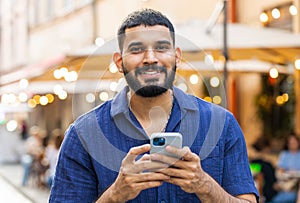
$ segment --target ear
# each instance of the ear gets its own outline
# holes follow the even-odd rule
[[[182,56],[182,52],[180,48],[178,46],[175,50],[176,65],[177,65],[181,62]]]
[[[122,56],[119,52],[115,52],[113,55],[113,60],[117,67],[120,73],[123,73],[122,60]]]

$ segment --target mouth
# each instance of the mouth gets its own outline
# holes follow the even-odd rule
[[[162,76],[163,73],[165,72],[158,70],[149,70],[147,71],[142,71],[138,74],[138,78],[142,79],[144,82],[149,83],[155,82],[159,81]]]
[[[145,80],[150,80],[159,79],[160,76],[164,73],[166,73],[166,71],[164,67],[156,66],[151,66],[149,67],[143,67],[136,70],[135,74],[140,77],[144,79]]]

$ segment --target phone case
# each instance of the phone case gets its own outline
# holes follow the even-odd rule
[[[150,152],[150,154],[157,153],[163,154],[169,156],[180,158],[173,154],[166,151],[165,152],[165,147],[169,145],[178,148],[182,148],[182,136],[180,133],[174,132],[168,132],[166,133],[155,133],[151,135],[150,140],[151,147]]]

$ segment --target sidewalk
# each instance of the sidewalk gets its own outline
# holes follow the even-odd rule
[[[25,203],[29,203],[33,202],[17,190],[14,187],[1,177],[0,178],[0,201],[2,202],[6,202],[18,203],[20,202]]]
[[[0,164],[0,183],[1,181],[0,187],[5,187],[10,191],[14,190],[18,192],[19,193],[13,195],[22,195],[24,199],[27,199],[27,201],[22,201],[20,202],[33,203],[47,203],[48,201],[50,191],[47,189],[41,189],[31,186],[30,185],[25,187],[21,185],[21,182],[23,174],[23,169],[21,165],[19,164]],[[14,201],[9,201],[7,202],[11,202],[15,203]],[[1,202],[3,196],[2,196],[0,200]],[[11,188],[8,187],[11,186]]]

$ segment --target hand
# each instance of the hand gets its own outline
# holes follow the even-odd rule
[[[146,144],[138,147],[131,148],[127,155],[123,160],[117,179],[109,189],[116,202],[124,202],[130,200],[134,198],[143,190],[151,188],[160,186],[163,182],[163,181],[167,181],[170,177],[167,175],[161,173],[149,172],[143,172],[146,171],[150,171],[165,168],[169,165],[159,162],[151,162],[149,159],[149,155],[145,155],[140,159],[136,161],[137,156],[146,152],[150,151],[150,145]]]
[[[167,146],[166,149],[169,152],[181,157],[181,159],[179,159],[159,154],[153,154],[149,156],[152,161],[158,161],[174,166],[160,170],[159,172],[171,177],[169,179],[165,180],[166,182],[180,186],[183,191],[190,193],[196,193],[198,194],[207,192],[209,188],[203,187],[208,180],[206,174],[202,169],[199,156],[191,152],[189,148],[187,147],[180,149],[171,146]]]
[[[152,161],[157,161],[168,164],[174,166],[159,170],[159,172],[171,177],[164,181],[179,186],[183,190],[188,193],[195,193],[202,202],[220,202],[224,203],[247,202],[256,202],[255,194],[242,194],[235,197],[230,195],[212,178],[205,172],[202,169],[199,156],[191,152],[189,148],[185,147],[181,149],[174,148],[174,147],[169,146],[165,148],[169,152],[181,157],[181,159],[171,157],[159,154],[153,154],[149,156]]]

